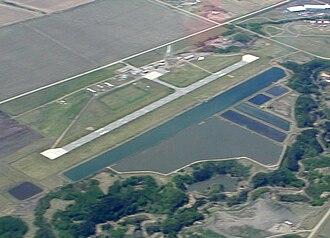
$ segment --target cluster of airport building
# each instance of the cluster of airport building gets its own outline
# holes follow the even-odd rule
[[[306,11],[325,10],[330,9],[330,5],[328,4],[324,4],[320,5],[306,5],[296,6],[288,7],[287,10],[291,12],[297,12]]]

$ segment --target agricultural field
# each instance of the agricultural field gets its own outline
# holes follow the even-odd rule
[[[34,0],[6,0],[7,3],[16,4],[14,5],[18,6],[31,9],[35,9],[49,14],[49,13],[59,11],[65,10],[70,8],[75,7],[91,2],[95,1],[93,0],[68,0],[70,1],[64,0],[54,0],[50,1]]]
[[[209,20],[221,23],[228,19],[240,16],[248,13],[280,2],[279,0],[271,0],[263,1],[259,0],[249,1],[240,1],[236,0],[234,1],[226,0],[222,1],[218,0],[208,0],[197,2],[193,4],[186,0],[161,0],[174,6],[179,7],[198,15]]]
[[[0,101],[17,95],[64,79],[133,55],[169,42],[176,39],[210,27],[214,25],[172,10],[149,1],[141,0],[129,0],[127,1],[98,1],[65,11],[40,17],[32,21],[28,21],[5,28],[0,28],[0,52],[2,56],[0,63],[0,71],[2,72],[0,96]],[[90,15],[95,16],[90,19]]]
[[[30,11],[23,9],[3,4],[2,5],[0,1],[0,25],[1,27],[19,22],[34,18],[35,17],[40,16],[41,14],[37,12]]]
[[[21,125],[16,121],[4,113],[0,111],[0,156],[3,157],[12,154],[21,148],[32,143],[37,141],[43,137],[41,135],[35,131],[24,125]]]

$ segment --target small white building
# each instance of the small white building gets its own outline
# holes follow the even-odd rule
[[[288,7],[287,10],[291,12],[298,12],[305,11],[306,10],[304,6],[295,6],[291,7]]]
[[[315,5],[309,4],[305,4],[307,5],[300,6],[296,6],[288,7],[287,10],[291,12],[299,12],[308,10],[312,11],[313,10],[323,10],[330,9],[330,5],[329,4]]]

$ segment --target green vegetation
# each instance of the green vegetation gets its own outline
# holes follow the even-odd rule
[[[304,131],[299,135],[297,136],[296,141],[292,146],[288,148],[284,156],[281,166],[288,169],[292,171],[298,171],[299,168],[298,161],[305,158],[317,156],[323,152],[323,150],[321,146],[317,140],[317,134],[318,134],[317,130],[313,129],[309,129]]]
[[[232,38],[233,38],[233,41],[239,42],[245,44],[246,44],[252,41],[253,39],[254,38],[249,35],[245,33],[237,33],[239,34],[235,34]]]
[[[254,200],[252,201],[259,199],[257,198],[263,197],[261,196],[271,191],[271,189],[267,187],[262,187],[260,188],[259,188],[255,190],[251,193],[251,200]]]
[[[196,210],[196,208],[187,208],[189,209],[185,209],[179,210],[175,213],[168,216],[164,221],[162,225],[162,229],[163,233],[167,235],[167,237],[176,237],[176,235],[184,226],[188,226],[192,225],[195,221],[201,220],[205,217]]]
[[[65,104],[61,104],[57,102],[51,103],[43,107],[27,113],[20,117],[19,116],[19,121],[23,122],[23,123],[32,127],[43,134],[44,136],[51,137],[58,137],[65,129],[91,98],[93,96],[85,91],[81,91],[62,99],[65,100]]]
[[[233,177],[237,177],[241,179],[247,178],[249,175],[249,167],[247,167],[234,160],[228,160],[230,161],[213,162],[209,162],[198,164],[193,166],[193,170],[191,175],[187,174],[183,175],[178,175],[173,178],[173,182],[175,183],[177,187],[186,191],[187,187],[185,186],[198,182],[205,181],[218,174],[225,175],[229,175]],[[228,197],[224,194],[224,190],[223,186],[213,186],[207,196],[210,201],[217,202],[226,202],[227,206],[232,206],[236,205],[241,204],[247,201],[249,191],[247,190],[242,191],[235,195],[230,197]]]
[[[296,91],[303,94],[307,94],[316,93],[318,88],[318,87],[315,83],[315,81],[317,77],[319,72],[326,69],[330,67],[330,65],[329,61],[317,59],[311,61],[304,64],[298,64],[294,62],[288,62],[281,64],[285,67],[292,71],[294,74],[289,78],[288,85],[290,87]]]
[[[317,81],[319,73],[323,70],[330,68],[328,61],[318,60],[314,60],[301,65],[296,63],[290,62],[282,64],[294,72],[288,83],[289,86],[302,94],[297,100],[295,108],[295,114],[298,127],[304,128],[309,127],[315,127],[312,129],[305,129],[298,135],[295,142],[287,149],[279,169],[269,173],[258,173],[252,178],[252,182],[255,188],[268,185],[273,186],[291,186],[300,188],[304,186],[304,182],[296,177],[294,173],[299,171],[299,161],[302,161],[305,171],[301,174],[309,181],[305,191],[309,198],[302,195],[279,195],[279,199],[282,201],[292,202],[297,201],[306,202],[310,200],[310,205],[321,205],[329,199],[330,185],[330,175],[320,173],[317,169],[323,169],[329,166],[329,158],[321,154],[325,151],[318,140],[318,136],[322,138],[322,134],[327,133],[328,129],[327,120],[323,124],[314,122],[324,120],[325,117],[319,106],[322,94],[319,90]]]
[[[298,179],[294,174],[294,173],[289,170],[284,168],[280,168],[280,169],[267,173],[261,172],[256,174],[252,179],[252,183],[254,187],[255,188],[259,188],[258,187],[270,185],[271,186],[280,186],[282,187],[291,186],[299,188],[303,187],[305,184],[302,180]]]
[[[197,60],[193,61],[194,64],[213,73],[218,72],[218,71],[227,67],[231,65],[240,61],[241,59],[241,55],[229,56],[209,55],[210,56],[206,56],[204,60],[200,61]]]
[[[62,144],[68,143],[88,133],[89,131],[85,129],[89,127],[99,128],[125,116],[139,109],[172,93],[174,89],[171,89],[155,82],[145,79],[141,79],[133,83],[132,83],[116,89],[108,93],[101,95],[93,100],[83,112],[68,133],[62,142]]]
[[[329,148],[330,146],[330,121],[326,121],[322,126],[323,132],[321,135],[321,138],[326,147]]]
[[[178,175],[173,178],[173,182],[175,183],[177,187],[182,189],[186,189],[186,185],[190,185],[194,183],[204,181],[208,179],[217,174],[225,175],[229,175],[233,177],[237,177],[246,178],[249,176],[249,167],[245,166],[234,160],[229,160],[227,161],[213,162],[209,162],[198,164],[193,166],[193,171],[191,175],[186,174],[184,175]]]
[[[199,213],[195,207],[187,208],[181,208],[188,200],[184,192],[169,183],[159,186],[151,176],[142,176],[140,177],[131,177],[122,181],[117,181],[109,188],[107,193],[103,194],[95,180],[89,180],[63,187],[59,191],[47,194],[39,203],[35,213],[36,218],[35,225],[39,227],[35,238],[48,237],[54,237],[55,232],[60,237],[86,237],[94,234],[96,225],[102,223],[109,221],[118,221],[120,218],[140,212],[147,212],[155,214],[164,214],[167,218],[159,225],[159,229],[170,237],[176,237],[176,233],[180,231],[185,226],[191,225],[194,222],[203,218],[202,214]],[[64,210],[58,210],[53,216],[50,224],[44,217],[45,212],[49,207],[50,201],[54,198],[75,201]],[[111,227],[105,227],[110,231],[111,235],[124,233],[123,229],[115,229]],[[130,220],[126,220],[127,225]],[[130,222],[138,222],[136,220]]]
[[[231,53],[237,53],[241,51],[241,47],[237,46],[229,46],[225,48],[218,48],[214,46],[206,46],[198,50],[201,52],[210,52],[222,54]]]
[[[28,231],[28,227],[27,226],[21,219],[10,216],[3,216],[5,217],[0,217],[0,238],[23,238],[27,231]]]
[[[185,87],[202,79],[209,75],[208,73],[190,64],[180,66],[176,67],[169,72],[159,78],[163,81],[169,83],[178,87]]]
[[[295,106],[295,117],[297,124],[297,126],[301,128],[306,127],[311,127],[315,121],[316,120],[316,116],[313,112],[313,110],[318,108],[318,107],[315,101],[308,95],[302,95],[297,98],[297,100]]]
[[[310,196],[312,198],[311,205],[317,206],[322,205],[330,198],[330,176],[328,175],[323,175],[318,173],[314,171],[315,172],[307,172],[306,176],[309,180],[309,185],[305,190],[306,194]]]
[[[305,170],[311,171],[315,169],[320,168],[330,167],[330,161],[329,157],[321,156],[319,157],[309,158],[302,161],[304,166]]]
[[[230,197],[228,197],[226,201],[227,201],[227,205],[230,207],[236,205],[242,204],[246,202],[248,198],[248,195],[249,191],[247,190],[243,190],[245,191],[241,191],[236,195],[234,195]]]
[[[124,66],[121,64],[117,64],[107,68],[101,69],[91,73],[78,77],[66,82],[47,88],[25,96],[19,98],[4,104],[0,108],[5,112],[11,115],[17,115],[25,112],[42,105],[55,100],[66,95],[95,83],[105,80],[115,75],[114,71]]]
[[[238,28],[237,28],[233,25],[227,25],[225,26],[227,30],[221,34],[223,35],[221,36],[227,36],[232,35],[238,32]]]
[[[308,202],[310,199],[304,195],[300,194],[279,194],[278,197],[279,200],[285,202]]]

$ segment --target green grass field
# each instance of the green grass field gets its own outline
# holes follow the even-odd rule
[[[63,145],[90,132],[85,128],[92,127],[96,129],[106,125],[131,113],[143,107],[168,95],[173,92],[173,90],[157,83],[145,79],[141,79],[136,82],[114,90],[99,97],[93,100],[77,121],[75,125],[71,128],[61,144]]]
[[[107,79],[112,77],[116,74],[115,70],[120,68],[124,66],[123,64],[116,64],[116,65],[96,71],[92,73],[73,79],[64,83],[59,84],[43,90],[41,90],[14,100],[1,105],[0,106],[0,110],[1,110],[13,116],[18,115],[25,112],[50,102],[73,92],[81,89],[90,85]]]
[[[195,60],[191,62],[202,68],[213,73],[214,73],[231,65],[240,61],[242,56],[240,55],[230,55],[226,56],[218,55],[209,55],[211,56],[206,56],[204,60],[200,61]]]
[[[63,98],[66,104],[60,104],[57,102],[53,102],[45,106],[29,112],[25,114],[18,118],[19,121],[25,124],[30,126],[47,137],[54,139],[60,135],[71,122],[74,118],[92,97],[90,93],[84,91],[80,91],[65,98]]]
[[[310,36],[306,37],[304,36],[301,36],[297,37],[274,37],[274,39],[287,44],[298,48],[316,55],[324,57],[330,57],[330,48],[328,47],[330,43],[330,37],[326,37]]]
[[[135,57],[130,59],[126,61],[127,63],[136,67],[140,67],[154,62],[160,60],[164,58],[166,54],[166,47],[162,47],[162,48],[146,53]]]
[[[186,64],[174,68],[168,73],[160,77],[161,80],[165,82],[169,83],[178,87],[185,87],[202,79],[210,75],[206,72],[190,64]]]

